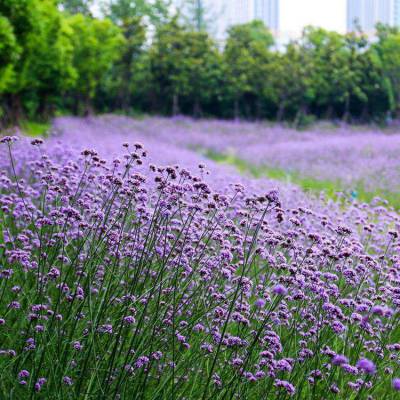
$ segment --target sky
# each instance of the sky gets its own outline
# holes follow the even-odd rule
[[[342,32],[346,32],[346,0],[280,0],[280,30],[283,36],[294,37],[299,36],[304,26],[310,25],[319,26],[331,30]],[[95,0],[93,11],[98,12],[98,8],[99,0]],[[217,0],[211,0],[212,3],[217,3]]]
[[[345,32],[346,28],[346,0],[280,0],[280,17],[281,31],[287,34],[294,35],[298,35],[304,26],[309,25],[319,26],[327,29],[341,32]]]

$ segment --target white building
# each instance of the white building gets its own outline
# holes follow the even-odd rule
[[[375,31],[375,25],[379,22],[393,26],[398,26],[400,23],[400,0],[347,0],[347,30],[350,32],[355,30],[359,25],[363,31],[370,35],[372,35]]]
[[[279,0],[254,0],[254,18],[257,19],[262,20],[265,24],[272,32],[277,33],[279,30]]]
[[[216,36],[222,39],[226,36],[226,32],[229,27],[233,25],[246,23],[255,20],[262,20],[269,29],[275,34],[279,31],[279,0],[208,0],[208,3],[216,16],[215,21],[215,26],[210,27],[216,32]]]

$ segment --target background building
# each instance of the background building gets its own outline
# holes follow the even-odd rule
[[[368,34],[373,34],[375,30],[375,25],[379,22],[393,26],[400,25],[400,0],[347,0],[347,29],[349,32],[355,30],[358,24],[362,30]]]
[[[268,26],[271,31],[276,33],[279,29],[279,0],[254,0],[254,18],[261,20]]]
[[[275,34],[279,31],[279,0],[208,0],[207,5],[208,3],[218,22],[216,25],[216,36],[223,39],[226,35],[226,30],[233,25],[246,23],[256,19],[262,20],[269,29]]]

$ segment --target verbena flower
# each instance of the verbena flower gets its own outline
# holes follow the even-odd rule
[[[365,358],[363,358],[359,360],[356,365],[357,367],[358,368],[366,374],[370,374],[371,375],[376,373],[376,367],[374,363],[370,360]]]

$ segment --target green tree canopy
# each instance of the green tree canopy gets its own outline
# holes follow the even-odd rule
[[[60,0],[59,3],[63,10],[71,14],[78,14],[78,13],[86,15],[91,15],[91,7],[94,3],[94,0]]]
[[[249,23],[231,27],[228,31],[228,36],[225,47],[224,53],[224,57],[229,95],[232,99],[234,104],[234,114],[236,118],[239,117],[239,103],[246,94],[262,93],[263,89],[260,85],[263,81],[268,85],[268,74],[264,67],[268,66],[270,55],[270,49],[274,42],[273,36],[261,21],[254,21]]]
[[[74,49],[73,65],[78,75],[75,91],[77,112],[83,103],[85,113],[91,112],[92,101],[96,93],[96,90],[104,78],[120,55],[119,50],[125,41],[120,29],[108,19],[102,20],[88,18],[81,14],[77,14],[69,18],[68,23],[72,30],[72,34],[71,38]]]
[[[122,21],[128,18],[146,18],[155,27],[168,22],[170,18],[170,13],[172,0],[155,0],[151,2],[147,0],[102,0],[101,2],[103,11],[106,16],[117,23],[122,23]]]
[[[10,86],[14,83],[15,77],[15,69],[16,63],[18,59],[20,51],[14,32],[13,28],[8,19],[0,15],[0,93],[9,91]]]

